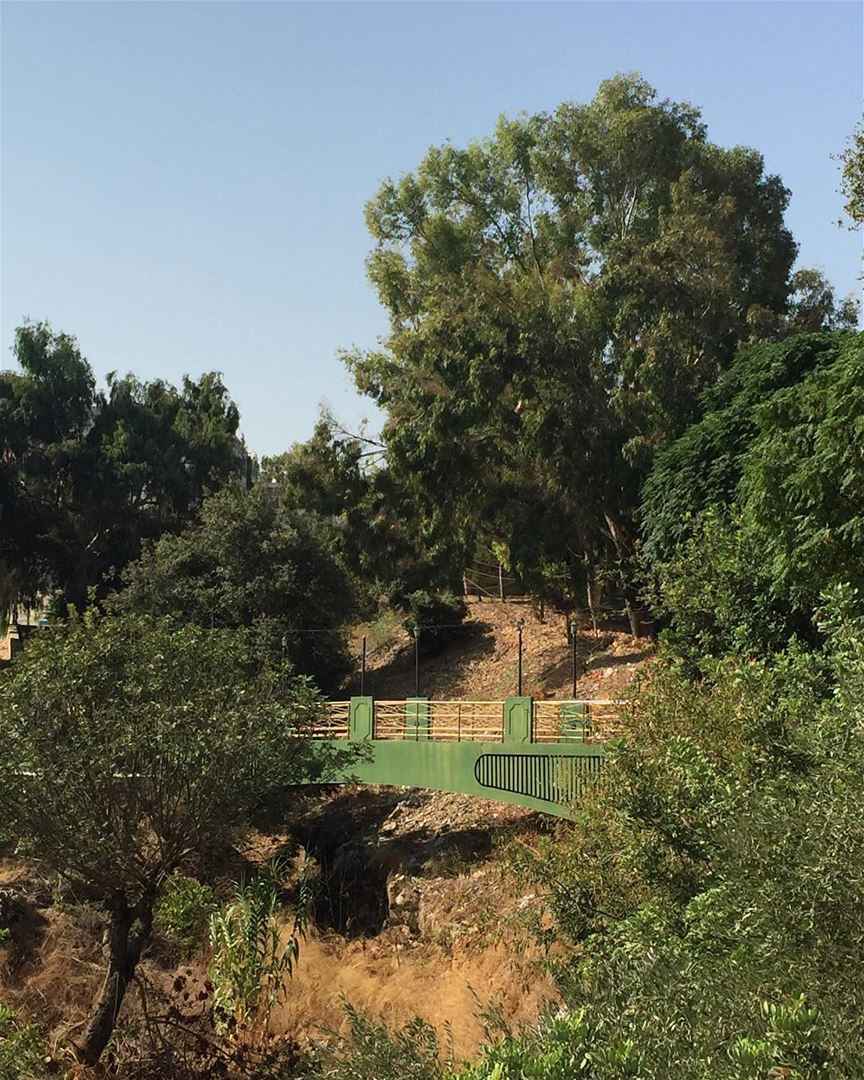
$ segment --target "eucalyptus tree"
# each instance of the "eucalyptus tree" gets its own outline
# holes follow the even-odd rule
[[[745,350],[705,398],[705,416],[659,456],[645,486],[643,507],[644,557],[657,587],[658,607],[670,625],[668,636],[681,652],[758,654],[785,648],[792,637],[812,644],[819,641],[818,620],[825,591],[842,585],[864,591],[864,334],[845,332],[806,334]]]
[[[612,560],[625,569],[632,550],[631,515],[647,460],[696,416],[699,392],[728,364],[737,343],[785,312],[795,245],[782,220],[789,193],[754,149],[723,149],[709,142],[698,109],[663,99],[638,76],[618,76],[602,84],[591,104],[563,104],[552,113],[500,120],[492,136],[465,147],[432,147],[414,173],[384,184],[367,208],[367,224],[377,244],[368,261],[369,276],[391,318],[384,349],[347,356],[358,385],[388,413],[383,435],[392,476],[413,492],[441,531],[461,538],[468,548],[478,528],[508,548],[513,568],[528,580],[544,565],[563,567],[574,579]]]
[[[845,199],[844,209],[850,223],[850,228],[860,228],[864,220],[864,120],[855,127],[841,156],[842,167],[841,192]]]

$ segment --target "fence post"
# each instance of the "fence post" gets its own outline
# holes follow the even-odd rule
[[[364,696],[350,698],[349,727],[349,740],[356,741],[373,738],[374,702],[373,698]]]
[[[533,702],[533,698],[524,696],[506,698],[504,706],[504,730],[503,741],[513,743],[527,743],[532,741]]]
[[[427,740],[430,736],[429,699],[424,697],[406,698],[405,731],[405,740]]]

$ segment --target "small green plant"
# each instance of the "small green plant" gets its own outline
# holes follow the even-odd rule
[[[66,1075],[57,1069],[56,1065],[47,1053],[42,1036],[35,1025],[22,1021],[0,1000],[0,1080],[39,1080],[50,1075],[57,1077]]]
[[[438,1038],[434,1027],[419,1017],[414,1018],[400,1028],[392,1029],[377,1023],[351,1005],[346,1003],[345,1010],[350,1024],[350,1034],[346,1037],[337,1037],[335,1043],[325,1051],[312,1075],[319,1080],[447,1080],[452,1061],[442,1063]]]
[[[156,906],[154,917],[154,927],[175,946],[183,956],[190,954],[199,946],[207,941],[210,918],[218,902],[216,894],[212,888],[194,878],[178,874],[169,878],[163,888]]]
[[[305,867],[301,869],[293,927],[286,936],[278,915],[280,895],[285,866],[280,860],[273,860],[264,875],[239,883],[233,900],[215,911],[210,917],[210,940],[215,950],[210,972],[213,989],[213,1012],[217,1031],[226,1041],[245,1049],[263,1048],[269,1040],[269,1026],[273,1007],[284,993],[286,978],[290,978],[299,957],[300,940],[308,920],[312,899]]]
[[[398,613],[390,609],[384,609],[371,621],[365,626],[365,632],[367,639],[367,649],[370,654],[390,644],[397,638],[401,639],[401,621]]]
[[[431,592],[420,590],[410,594],[405,598],[404,605],[407,611],[407,616],[402,623],[409,634],[419,633],[419,646],[421,654],[427,656],[434,655],[461,633],[467,613],[467,608],[463,599],[449,592]]]

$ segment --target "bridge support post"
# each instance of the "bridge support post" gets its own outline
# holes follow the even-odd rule
[[[373,738],[374,702],[372,697],[359,696],[350,698],[349,725],[349,741],[359,741]]]
[[[405,738],[411,740],[427,740],[430,736],[430,722],[428,697],[406,698]]]
[[[532,739],[533,713],[533,698],[525,696],[507,698],[504,705],[504,725],[503,742],[508,743],[530,743]]]

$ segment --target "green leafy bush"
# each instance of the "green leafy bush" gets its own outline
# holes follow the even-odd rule
[[[154,928],[170,941],[182,955],[190,954],[206,941],[210,915],[218,903],[215,891],[209,886],[192,877],[176,874],[167,880],[161,891],[154,913]]]
[[[438,1038],[434,1027],[417,1017],[396,1029],[375,1022],[348,1003],[345,1007],[351,1029],[347,1037],[338,1037],[332,1046],[319,1054],[318,1059],[311,1062],[309,1076],[321,1080],[444,1080],[450,1075],[448,1066],[453,1063],[442,1063]]]
[[[461,633],[468,610],[463,599],[449,592],[441,592],[433,593],[421,590],[408,594],[405,603],[408,613],[403,623],[407,631],[413,635],[416,629],[419,633],[419,646],[421,655],[429,656],[434,655]]]
[[[0,1001],[0,1080],[41,1080],[50,1076],[62,1078],[66,1073],[59,1069],[48,1053],[41,1034],[35,1025],[20,1021],[12,1011]]]
[[[630,1046],[641,1080],[698,1080],[780,1076],[842,1080],[864,1075],[864,990],[858,976],[864,962],[864,630],[859,597],[849,588],[834,590],[826,606],[834,615],[823,626],[827,644],[823,657],[795,650],[767,661],[718,661],[710,681],[693,682],[674,658],[661,662],[646,692],[633,704],[628,738],[610,751],[606,784],[573,825],[528,852],[521,846],[514,868],[545,887],[546,903],[557,924],[557,943],[570,942],[570,951],[555,970],[571,1014],[590,1020],[583,1066],[572,1074],[609,1079],[629,1075],[621,1061],[605,1065],[599,1051],[613,1055]],[[541,1071],[560,1049],[560,1039],[541,1032],[498,1049],[502,1078],[555,1075]]]
[[[228,488],[204,500],[199,518],[179,534],[163,536],[124,572],[124,587],[110,602],[114,610],[172,617],[207,628],[247,629],[263,659],[290,662],[297,673],[314,677],[321,689],[332,690],[349,670],[344,626],[355,611],[354,589],[339,554],[336,531],[328,518],[289,506],[260,484],[248,492]]]

